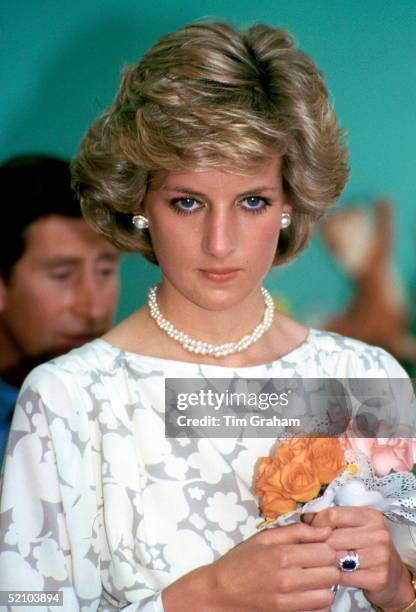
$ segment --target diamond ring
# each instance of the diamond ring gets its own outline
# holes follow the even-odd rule
[[[358,570],[360,566],[359,555],[354,551],[348,551],[347,554],[341,557],[338,562],[339,567],[341,571],[348,572],[352,572]]]

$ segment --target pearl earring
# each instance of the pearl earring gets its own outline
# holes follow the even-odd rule
[[[285,229],[289,227],[291,223],[291,217],[290,213],[283,212],[281,216],[281,229]]]
[[[147,229],[149,226],[149,222],[147,218],[145,216],[141,215],[134,215],[132,218],[132,223],[137,229],[142,230]]]

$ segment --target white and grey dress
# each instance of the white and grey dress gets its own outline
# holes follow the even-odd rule
[[[331,333],[311,330],[305,342],[284,357],[269,364],[243,368],[193,364],[128,353],[99,339],[35,369],[24,383],[15,413],[3,473],[0,522],[0,590],[63,590],[64,607],[49,609],[74,612],[125,610],[147,612],[163,612],[160,592],[176,579],[195,568],[214,561],[244,539],[255,533],[259,522],[257,498],[252,494],[253,470],[259,457],[268,455],[275,440],[262,438],[166,439],[164,425],[164,378],[231,377],[235,375],[251,378],[402,377],[406,375],[394,359],[383,350]],[[332,608],[337,611],[372,609],[360,590],[341,589]],[[411,530],[405,527],[394,534],[403,559],[416,566],[416,547]],[[184,611],[197,612],[197,603],[184,602]],[[47,610],[41,605],[33,610]]]

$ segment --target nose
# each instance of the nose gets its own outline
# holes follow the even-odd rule
[[[208,214],[204,220],[203,243],[203,248],[204,252],[218,259],[224,260],[234,251],[236,243],[237,234],[236,220],[232,218],[232,213],[224,209],[212,211]]]
[[[92,274],[87,274],[81,279],[77,288],[73,304],[73,310],[77,316],[97,326],[108,325],[111,320],[113,303],[114,302],[113,295],[109,288],[102,285],[96,277]]]

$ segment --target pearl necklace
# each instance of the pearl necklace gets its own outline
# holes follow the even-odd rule
[[[265,332],[269,329],[272,323],[274,315],[274,303],[270,293],[262,286],[261,291],[265,301],[265,312],[262,322],[254,329],[252,333],[243,337],[239,341],[221,344],[212,344],[207,342],[195,340],[191,338],[185,333],[180,331],[174,327],[172,323],[165,319],[159,309],[157,301],[157,285],[149,289],[148,296],[148,304],[151,316],[162,331],[163,331],[171,338],[181,344],[183,348],[189,352],[212,356],[217,358],[243,351],[262,337]]]

